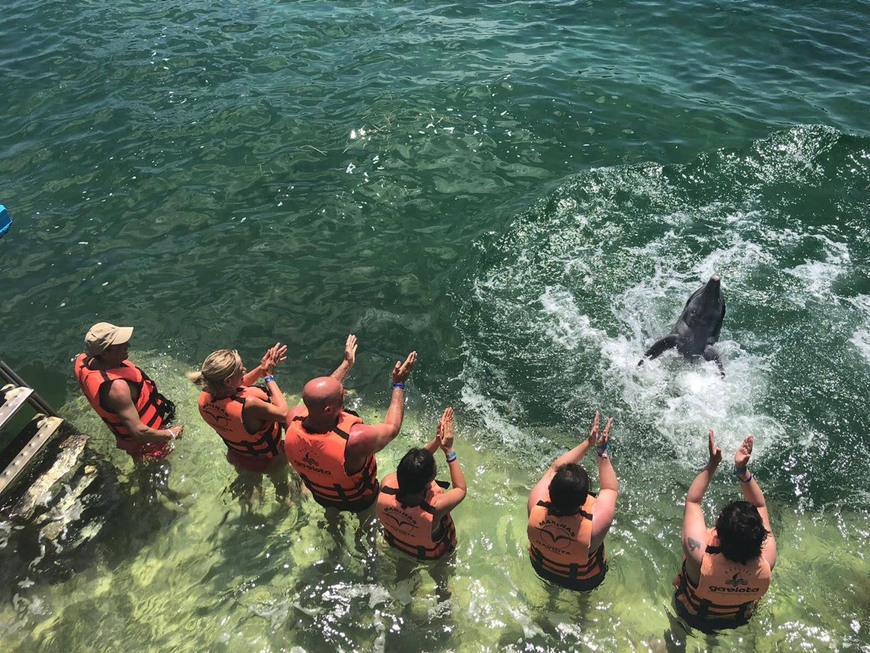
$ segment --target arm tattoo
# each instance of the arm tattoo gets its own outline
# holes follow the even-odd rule
[[[693,552],[701,547],[701,543],[696,540],[692,538],[687,538],[687,542],[689,550]]]

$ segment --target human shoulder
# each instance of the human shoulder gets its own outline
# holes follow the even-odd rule
[[[245,386],[247,387],[238,388],[226,398],[234,399],[240,401],[246,405],[253,405],[257,406],[269,403],[269,396],[259,388],[252,386]]]
[[[339,425],[347,425],[351,427],[358,425],[366,425],[357,412],[350,410],[342,410],[339,416]]]
[[[133,401],[130,387],[126,380],[117,378],[107,380],[103,385],[107,387],[105,394],[107,402],[110,408],[117,408],[124,407]]]
[[[530,515],[533,510],[540,509],[546,510],[546,505],[540,505],[543,504],[548,504],[550,499],[548,483],[545,484],[542,479],[531,490],[527,505],[527,511]]]
[[[268,401],[269,397],[268,393],[260,387],[253,385],[251,386],[243,386],[235,390],[234,394],[240,395],[245,398],[253,398]]]
[[[304,418],[308,414],[305,405],[299,405],[289,410],[288,416],[288,421],[293,420],[299,421]]]
[[[79,382],[83,387],[87,384],[91,384],[95,382],[100,385],[106,380],[101,377],[99,369],[93,366],[94,358],[85,353],[81,353],[76,359],[74,365],[74,374]]]
[[[708,547],[715,547],[718,543],[715,534],[715,529],[709,529],[704,532],[686,533],[683,542],[684,553],[686,557],[686,566],[693,580],[695,580],[700,570],[705,557],[708,553]]]
[[[367,425],[357,413],[349,411],[342,411],[338,426],[338,428],[343,429],[348,435],[352,435],[355,439],[371,437],[376,437],[378,433],[376,427],[380,425]]]

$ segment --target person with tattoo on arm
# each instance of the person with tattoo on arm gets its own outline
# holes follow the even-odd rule
[[[701,503],[714,473],[722,459],[722,451],[717,445],[712,428],[708,436],[709,461],[694,480],[687,493],[681,537],[685,557],[682,570],[675,579],[674,603],[678,614],[687,624],[704,632],[741,626],[747,622],[756,610],[760,598],[768,589],[777,553],[764,496],[755,478],[748,468],[754,441],[752,434],[745,439],[735,454],[734,469],[744,500],[729,502],[720,512],[714,528],[707,529]]]

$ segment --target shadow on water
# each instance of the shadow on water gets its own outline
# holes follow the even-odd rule
[[[118,516],[119,504],[122,493],[116,469],[99,454],[85,446],[71,468],[59,470],[52,485],[48,487],[41,486],[42,476],[34,485],[24,484],[7,497],[0,526],[3,537],[0,552],[3,580],[0,585],[4,590],[31,585],[61,583],[92,565],[95,555],[103,547]],[[63,434],[48,445],[42,455],[45,463],[55,460],[62,464],[63,448],[72,438],[84,438],[66,426]],[[45,474],[52,475],[54,468]]]
[[[100,601],[80,596],[66,609],[53,613],[47,609],[44,598],[50,586],[57,586],[62,593],[90,579],[99,584],[106,569],[124,569],[131,559],[154,545],[186,510],[174,493],[168,500],[163,492],[141,491],[145,484],[155,481],[155,475],[166,481],[166,468],[152,466],[142,471],[145,477],[121,477],[114,465],[98,452],[86,447],[73,471],[56,483],[53,498],[39,497],[35,512],[24,523],[11,518],[0,525],[2,536],[0,583],[4,603],[14,608],[16,620],[3,622],[3,631],[15,633],[25,648],[54,650],[54,636],[45,638],[40,629],[26,626],[50,616],[57,636],[62,639],[62,633],[79,630],[80,619],[86,614],[104,614]],[[113,609],[121,613],[133,607],[119,594]]]
[[[168,531],[175,522],[186,515],[193,501],[189,494],[172,488],[173,464],[171,456],[164,459],[130,463],[126,474],[119,475],[118,471],[110,462],[103,465],[104,473],[116,479],[111,494],[102,494],[100,500],[109,511],[111,519],[107,520],[102,530],[101,555],[103,562],[113,568],[124,563],[141,551],[150,547]]]
[[[536,579],[537,585],[543,588],[544,596],[528,605],[528,621],[522,624],[516,624],[504,631],[499,640],[499,646],[506,650],[517,651],[547,650],[548,644],[554,641],[565,640],[566,632],[563,624],[571,624],[571,631],[576,634],[580,634],[588,630],[589,625],[595,622],[595,617],[590,608],[597,604],[590,592],[576,592],[564,589],[544,580]]]
[[[309,498],[287,515],[273,514],[266,516],[222,519],[210,542],[222,552],[202,581],[218,595],[224,610],[243,611],[248,615],[235,618],[239,626],[253,618],[266,621],[262,636],[279,648],[289,641],[309,651],[359,650],[390,651],[447,650],[451,648],[455,603],[438,588],[447,587],[451,564],[417,565],[414,560],[398,560],[380,539],[373,510],[361,515],[329,514]]]

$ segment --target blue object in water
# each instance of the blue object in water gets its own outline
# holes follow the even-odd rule
[[[2,238],[8,231],[12,223],[12,220],[7,209],[0,203],[0,238]]]

